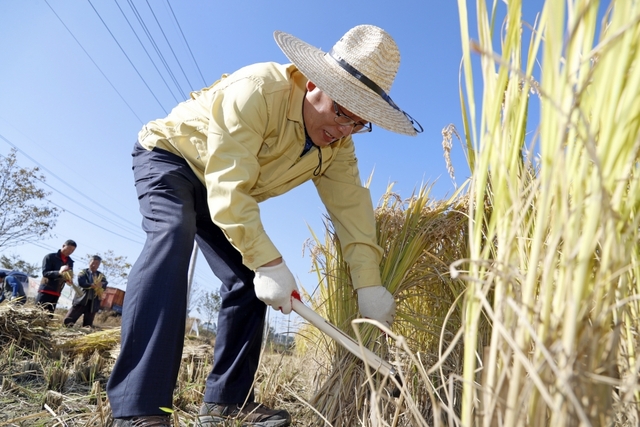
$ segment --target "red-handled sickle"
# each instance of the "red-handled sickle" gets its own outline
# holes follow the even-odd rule
[[[361,346],[354,340],[303,303],[297,290],[292,291],[292,308],[297,314],[332,338],[357,357],[369,365],[370,367],[384,375],[397,378],[397,373],[395,368],[388,361],[384,360],[370,350]]]

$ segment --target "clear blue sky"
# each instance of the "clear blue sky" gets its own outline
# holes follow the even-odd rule
[[[352,26],[363,24],[379,25],[394,37],[403,57],[391,95],[397,104],[420,122],[425,132],[416,137],[400,136],[375,127],[371,134],[355,136],[361,174],[364,180],[373,172],[372,197],[375,206],[389,184],[404,199],[423,183],[435,183],[433,196],[442,200],[456,189],[446,170],[441,143],[441,130],[451,122],[462,132],[458,87],[461,50],[457,2],[453,0],[370,0],[357,2],[291,1],[135,0],[131,1],[5,0],[0,3],[0,35],[2,55],[0,70],[0,154],[6,155],[12,146],[17,146],[20,166],[40,166],[47,179],[50,201],[63,207],[51,239],[4,250],[5,254],[16,254],[31,263],[40,264],[44,254],[57,250],[65,239],[72,238],[79,244],[74,258],[84,267],[86,255],[110,249],[134,262],[144,241],[130,166],[130,153],[138,131],[145,122],[163,116],[190,93],[247,64],[265,61],[288,62],[271,37],[274,30],[286,31],[326,51]],[[260,205],[266,230],[306,290],[312,291],[316,286],[308,255],[303,257],[303,242],[311,236],[309,228],[322,235],[324,209],[311,183],[307,183],[288,194]],[[202,257],[198,259],[195,280],[200,288],[208,292],[219,286]],[[455,142],[453,156],[457,182],[461,183],[469,174],[460,144]],[[527,2],[529,7],[541,8],[542,0]],[[151,45],[146,30],[157,46]]]

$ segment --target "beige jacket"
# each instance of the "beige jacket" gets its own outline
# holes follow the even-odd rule
[[[171,152],[185,159],[201,181],[206,185],[212,221],[223,230],[229,240],[242,254],[244,264],[253,269],[281,256],[263,228],[257,203],[286,192],[312,178],[329,214],[341,243],[344,257],[349,265],[354,288],[380,285],[379,264],[383,250],[376,244],[376,232],[373,208],[369,191],[361,185],[353,141],[350,136],[321,149],[314,147],[302,157],[305,135],[302,111],[306,79],[293,64],[260,63],[243,68],[230,75],[224,75],[210,87],[191,94],[191,99],[181,103],[165,118],[148,123],[139,133],[139,142],[148,149],[160,148]],[[318,174],[319,156],[321,150],[321,167]]]

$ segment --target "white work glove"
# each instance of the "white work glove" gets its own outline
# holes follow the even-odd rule
[[[361,315],[366,318],[376,320],[390,327],[394,319],[396,308],[396,304],[394,299],[390,292],[383,286],[372,286],[357,289],[358,300],[358,304]]]
[[[292,310],[292,306],[291,299],[293,291],[298,289],[293,275],[283,260],[280,264],[274,266],[264,267],[258,267],[255,273],[254,284],[256,296],[262,301],[276,310],[280,309],[285,314],[289,314]]]

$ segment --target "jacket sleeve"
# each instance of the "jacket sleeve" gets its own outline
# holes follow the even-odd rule
[[[106,278],[103,273],[98,271],[102,278],[101,283],[102,288],[105,289],[107,288],[108,282]]]
[[[43,277],[48,279],[50,281],[58,279],[60,277],[59,268],[56,268],[55,262],[55,254],[48,254],[43,258],[42,273]]]
[[[79,273],[77,277],[77,281],[79,286],[84,289],[89,289],[92,284],[89,280],[87,275],[86,270],[82,269]]]
[[[377,244],[377,234],[373,207],[369,190],[362,185],[359,174],[353,141],[350,139],[339,149],[336,158],[323,175],[314,180],[318,193],[330,216],[340,242],[344,257],[349,266],[352,282],[355,289],[372,286],[376,286],[381,284],[379,265],[383,254],[382,248]]]
[[[266,101],[256,84],[249,79],[242,79],[217,92],[213,98],[210,112],[211,117],[207,138],[208,161],[205,167],[205,180],[210,211],[213,222],[222,229],[229,241],[242,255],[244,264],[253,270],[262,265],[281,256],[279,252],[266,233],[261,220],[258,204],[250,193],[258,178],[260,169],[258,154],[264,141],[264,133],[269,117]]]
[[[12,276],[6,276],[5,281],[5,283],[11,287],[12,291],[12,296],[17,296],[17,292],[16,291],[19,284],[18,279]]]

